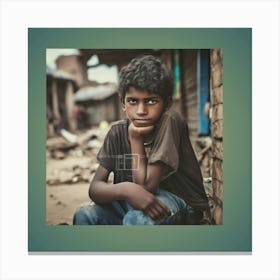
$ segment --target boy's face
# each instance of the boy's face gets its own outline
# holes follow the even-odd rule
[[[146,91],[142,90],[137,90],[134,88],[130,88],[128,92],[127,92],[123,101],[123,108],[125,109],[127,116],[133,123],[137,127],[144,127],[153,125],[160,117],[163,112],[165,108],[165,105],[162,97],[156,94],[151,94]]]

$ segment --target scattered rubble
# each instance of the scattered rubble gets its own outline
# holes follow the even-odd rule
[[[90,182],[98,166],[96,159],[97,153],[101,147],[105,136],[110,126],[109,124],[102,123],[102,126],[93,128],[93,129],[87,131],[74,134],[64,129],[61,130],[61,136],[52,137],[47,139],[46,144],[46,152],[47,168],[46,181],[48,185],[74,184],[78,182]]]

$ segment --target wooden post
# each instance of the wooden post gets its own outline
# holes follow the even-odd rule
[[[71,131],[75,131],[77,127],[77,123],[75,118],[73,114],[74,104],[74,94],[73,83],[70,81],[68,81],[66,86],[65,99],[66,116],[70,132]]]
[[[59,110],[58,92],[57,91],[57,84],[55,79],[53,79],[52,82],[51,93],[52,91],[52,103],[53,119],[54,127],[57,128],[61,121],[61,116]]]

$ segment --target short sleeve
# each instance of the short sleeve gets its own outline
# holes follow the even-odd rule
[[[97,159],[100,165],[101,165],[107,169],[109,171],[115,170],[114,169],[115,164],[114,159],[115,151],[114,142],[115,134],[113,126],[108,132],[104,140],[104,142],[102,146],[97,155]]]
[[[159,161],[164,163],[164,168],[162,177],[161,181],[165,179],[178,170],[179,162],[179,153],[180,141],[182,133],[182,129],[184,129],[184,122],[180,115],[168,113],[169,114],[164,115],[156,131],[156,135],[148,162],[150,164],[155,163]]]

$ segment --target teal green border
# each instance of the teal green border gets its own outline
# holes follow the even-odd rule
[[[251,111],[252,37],[252,30],[248,28],[153,28],[149,29],[121,28],[29,28],[28,34],[28,142],[28,251],[33,252],[47,251],[100,252],[224,252],[250,252],[252,248],[252,226],[251,147]],[[224,224],[219,226],[138,226],[134,227],[112,226],[54,226],[46,225],[45,173],[46,105],[46,61],[45,54],[46,48],[104,48],[108,49],[121,48],[176,48],[189,49],[212,48],[222,48],[224,57],[223,61],[224,105]]]

